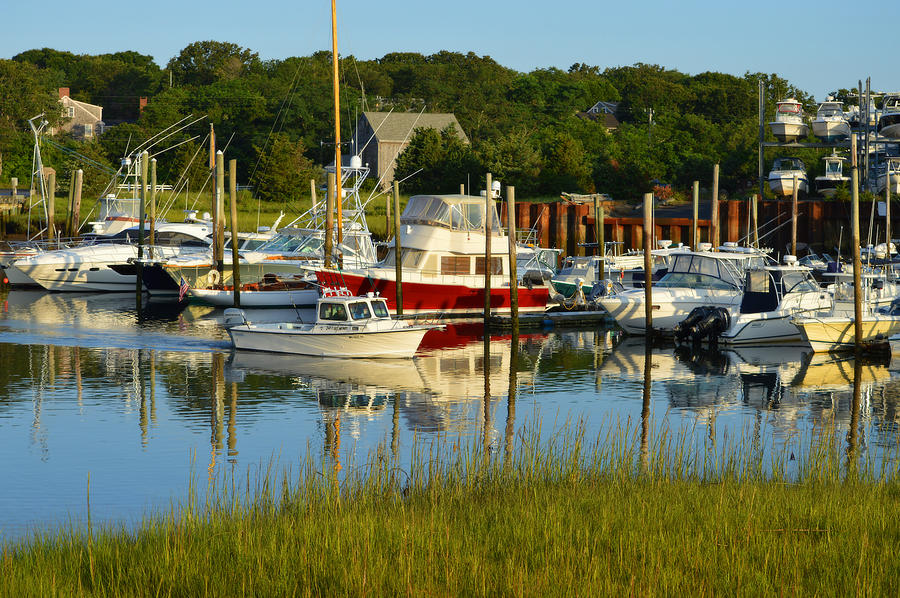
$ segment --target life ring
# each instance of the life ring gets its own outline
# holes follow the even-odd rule
[[[214,286],[218,284],[221,280],[221,276],[217,269],[211,269],[207,274],[207,281],[210,286]]]

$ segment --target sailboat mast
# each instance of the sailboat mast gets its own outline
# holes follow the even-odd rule
[[[332,8],[333,71],[333,84],[334,106],[335,128],[335,173],[338,241],[339,245],[343,243],[342,209],[342,201],[343,197],[342,186],[342,159],[341,159],[339,86],[338,79],[338,56],[337,39],[336,16],[336,0],[332,0],[331,4]]]

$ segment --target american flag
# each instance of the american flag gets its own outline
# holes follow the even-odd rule
[[[189,289],[189,285],[185,278],[181,275],[179,285],[179,302],[181,302]]]

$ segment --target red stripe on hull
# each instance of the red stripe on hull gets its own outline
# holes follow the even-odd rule
[[[431,312],[484,314],[484,289],[458,285],[403,282],[403,313]],[[345,273],[317,272],[317,278],[320,284],[333,287],[335,280],[339,280],[354,294],[363,294],[374,291],[387,300],[390,309],[396,310],[396,283],[392,280],[361,276]],[[545,287],[518,287],[519,311],[542,311],[546,308],[549,297],[549,289]],[[496,288],[491,291],[491,310],[502,313],[510,311],[510,297],[509,288]]]

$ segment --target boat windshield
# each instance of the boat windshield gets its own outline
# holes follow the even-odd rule
[[[826,160],[825,173],[828,175],[836,175],[840,176],[842,173],[842,161],[838,160]]]
[[[344,303],[334,303],[324,302],[320,304],[319,311],[319,320],[342,321],[346,321],[348,318],[346,309]]]
[[[373,300],[371,304],[376,318],[390,318],[389,313],[386,302],[383,300]]]
[[[371,314],[367,302],[363,301],[357,301],[359,302],[354,302],[349,305],[350,313],[353,320],[371,319]]]
[[[805,271],[798,271],[794,272],[784,272],[781,277],[781,281],[783,286],[784,292],[788,293],[793,292],[811,292],[820,291],[819,287],[811,277],[809,273]]]
[[[401,216],[401,222],[405,224],[423,224],[448,228],[452,230],[484,230],[485,222],[485,200],[477,198],[465,199],[461,200],[450,198],[446,200],[442,197],[432,196],[413,196],[409,201]],[[496,206],[492,203],[490,208],[491,216],[492,235],[501,235],[501,228]]]
[[[799,103],[787,102],[789,103],[779,103],[777,106],[777,114],[788,114],[793,115],[800,114],[801,110],[801,107]]]
[[[773,165],[773,170],[778,171],[803,170],[805,171],[805,166],[801,160],[797,158],[776,158]]]
[[[669,271],[656,285],[663,287],[686,287],[708,289],[736,289],[741,287],[743,265],[740,260],[720,259],[705,255],[686,254],[675,255]]]

